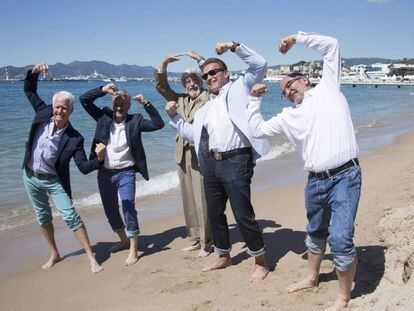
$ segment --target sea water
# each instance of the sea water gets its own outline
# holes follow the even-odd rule
[[[23,185],[21,167],[24,154],[24,147],[33,118],[34,112],[23,91],[23,81],[13,83],[0,81],[0,100],[1,104],[0,127],[0,231],[11,229],[35,221],[31,206]],[[180,210],[179,182],[174,157],[175,131],[168,126],[168,118],[164,110],[166,101],[156,92],[154,81],[118,83],[118,88],[127,90],[133,95],[141,93],[158,109],[166,124],[163,129],[155,132],[142,133],[142,137],[149,169],[150,181],[146,181],[138,174],[136,191],[138,214],[146,214],[154,217]],[[360,150],[364,153],[370,152],[373,148],[390,144],[399,136],[414,129],[414,87],[379,86],[379,87],[360,85],[354,87],[346,85],[341,87],[349,103]],[[78,99],[80,95],[90,89],[105,85],[105,82],[39,81],[38,88],[39,95],[46,103],[50,103],[55,92],[62,90],[70,91],[76,96],[75,109],[70,119],[72,124],[85,138],[85,149],[88,156],[90,151],[96,123],[82,108]],[[71,163],[71,181],[75,208],[80,209],[96,209],[96,213],[103,213],[96,179],[96,171],[84,176],[78,171],[74,162]],[[257,163],[255,179],[260,178],[260,174],[265,175],[267,170],[266,166],[276,166],[281,156],[287,153],[293,153],[294,149],[284,136],[280,135],[271,139],[272,151]],[[279,83],[268,84],[270,91],[264,98],[262,107],[265,120],[282,110],[289,102],[280,98]],[[148,115],[140,104],[133,102],[130,113],[141,113],[148,119]],[[256,190],[277,185],[277,178],[267,178],[262,186],[255,188]],[[111,106],[111,97],[108,95],[95,101],[98,106]],[[178,92],[183,92],[180,84],[171,82],[171,87]],[[278,183],[289,183],[293,179],[281,178]],[[299,162],[295,164],[300,171],[302,164]],[[289,171],[283,174],[289,175]]]

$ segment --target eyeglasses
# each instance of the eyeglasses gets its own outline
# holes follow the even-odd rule
[[[302,76],[297,76],[299,77],[296,77],[288,81],[283,89],[281,93],[281,98],[286,98],[287,96],[287,95],[286,91],[290,91],[290,89],[293,83],[298,80],[302,78]]]
[[[212,76],[212,77],[216,75],[219,71],[220,72],[224,71],[224,69],[218,68],[210,70],[206,73],[202,74],[202,76],[201,76],[203,80],[207,80],[208,76]]]

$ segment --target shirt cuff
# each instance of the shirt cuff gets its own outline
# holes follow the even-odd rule
[[[299,30],[296,36],[296,43],[303,44],[306,42],[306,37],[308,33],[300,31]]]

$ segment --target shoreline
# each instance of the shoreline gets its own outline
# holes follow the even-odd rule
[[[252,267],[252,260],[245,254],[245,249],[229,208],[227,210],[233,247],[232,253],[234,265],[226,269],[202,274],[200,269],[215,260],[215,255],[202,259],[197,259],[197,252],[181,252],[181,248],[187,245],[183,216],[180,212],[165,218],[142,223],[139,244],[140,259],[136,265],[126,268],[122,265],[127,253],[108,254],[107,249],[116,241],[104,217],[80,212],[86,224],[97,259],[102,262],[105,270],[97,275],[92,275],[89,271],[85,257],[75,239],[60,219],[56,219],[56,238],[64,260],[48,271],[41,270],[39,266],[48,256],[46,243],[42,239],[37,225],[1,236],[0,243],[1,253],[0,298],[6,309],[23,310],[29,308],[46,310],[51,309],[50,300],[59,305],[61,310],[111,309],[132,310],[138,305],[143,309],[162,310],[168,307],[174,310],[248,310],[265,309],[296,310],[300,309],[317,310],[327,306],[336,293],[337,284],[328,255],[321,268],[321,282],[319,287],[288,295],[285,291],[287,286],[305,276],[306,272],[305,248],[304,244],[306,220],[303,195],[304,181],[254,192],[252,196],[257,218],[263,231],[271,272],[265,281],[254,285],[247,283]],[[414,149],[414,131],[398,138],[394,144],[380,148],[360,157],[363,187],[356,223],[355,243],[357,247],[359,260],[354,292],[350,306],[357,308],[362,298],[376,292],[384,278],[386,246],[378,235],[375,229],[386,214],[393,210],[414,204],[414,160],[412,156]],[[72,292],[67,297],[62,292]],[[25,300],[17,299],[24,294]]]

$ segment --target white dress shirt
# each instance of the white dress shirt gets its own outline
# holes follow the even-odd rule
[[[273,136],[279,133],[284,133],[301,154],[304,164],[304,170],[316,172],[337,167],[358,156],[358,149],[348,104],[346,99],[340,90],[341,62],[338,43],[337,39],[313,33],[298,32],[296,43],[301,44],[319,51],[323,54],[323,75],[321,81],[316,87],[305,92],[302,103],[293,107],[284,108],[282,112],[267,121],[263,120],[260,111],[261,99],[250,96],[248,105],[249,125],[255,137],[262,137]]]
[[[204,145],[204,137],[201,136],[205,127],[207,114],[216,99],[227,100],[225,105],[228,116],[232,123],[236,132],[240,131],[240,142],[243,135],[247,138],[248,146],[252,145],[253,155],[253,159],[255,160],[266,154],[270,149],[269,145],[267,140],[254,138],[250,130],[248,122],[248,115],[246,111],[248,100],[248,95],[253,85],[262,81],[267,68],[267,64],[264,58],[259,55],[253,50],[242,44],[236,48],[235,54],[239,56],[248,66],[247,72],[240,74],[238,79],[231,83],[227,83],[221,90],[222,94],[210,100],[197,111],[194,116],[194,122],[190,125],[181,115],[177,114],[169,123],[183,138],[189,142],[194,144],[201,172],[203,173],[206,167],[206,162],[207,158],[201,153],[200,146]],[[232,141],[226,134],[223,150],[226,148],[233,148]],[[221,121],[222,115],[214,112],[215,108],[213,108],[214,121]],[[210,136],[208,142],[210,143],[218,147],[220,143],[221,138],[214,141],[214,137],[210,142]],[[218,109],[224,108],[221,105]],[[210,127],[210,122],[206,126]],[[237,148],[243,145],[239,144]]]
[[[221,88],[218,95],[210,94],[210,105],[206,116],[204,125],[209,135],[209,149],[215,151],[221,152],[233,150],[239,148],[251,146],[247,139],[233,123],[231,119],[228,111],[226,99],[228,89],[233,82],[229,82]]]
[[[129,167],[134,165],[135,161],[133,157],[127,142],[125,130],[125,121],[119,124],[113,121],[111,125],[110,134],[108,144],[106,147],[106,151],[105,155],[104,166],[109,169],[119,169]]]

